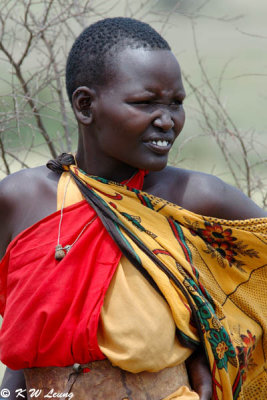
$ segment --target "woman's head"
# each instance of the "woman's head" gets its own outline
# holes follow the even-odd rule
[[[179,65],[169,46],[161,36],[148,25],[131,19],[116,18],[98,22],[84,31],[75,43],[70,53],[67,66],[67,85],[69,96],[72,100],[72,105],[79,127],[79,140],[77,158],[80,167],[86,171],[94,174],[112,178],[116,175],[126,176],[132,168],[159,170],[166,166],[169,152],[184,123],[184,112],[182,104],[185,96]],[[90,53],[87,48],[86,38],[91,29],[96,33],[88,38]],[[97,37],[96,50],[93,52],[95,35]],[[96,65],[91,65],[94,58]],[[104,28],[107,23],[108,29]]]
[[[72,47],[68,57],[66,69],[66,84],[68,96],[72,103],[72,95],[76,88],[80,86],[84,86],[93,87],[105,85],[114,72],[114,66],[113,62],[119,52],[128,47],[135,49],[142,48],[149,50],[171,50],[167,42],[151,27],[147,24],[137,20],[129,18],[118,17],[116,18],[108,18],[97,22],[91,25],[83,31],[75,41]]]

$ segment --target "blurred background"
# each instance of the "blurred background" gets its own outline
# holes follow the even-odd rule
[[[106,16],[129,16],[146,21],[158,30],[169,42],[181,65],[187,94],[185,105],[187,117],[186,125],[173,150],[170,159],[171,164],[215,174],[241,189],[261,206],[267,206],[266,186],[267,182],[266,156],[267,152],[266,123],[266,112],[267,54],[266,50],[267,38],[266,28],[267,3],[263,0],[161,0],[106,0],[1,0],[0,11],[1,25],[0,42],[0,179],[19,169],[45,164],[47,160],[63,151],[75,151],[77,138],[76,124],[66,97],[64,78],[64,71],[66,56],[76,36],[91,23]]]
[[[263,207],[267,207],[267,148],[266,121],[267,101],[266,89],[267,79],[267,34],[266,30],[267,2],[263,0],[176,0],[86,0],[0,0],[0,179],[18,170],[43,164],[63,151],[75,151],[77,139],[76,123],[66,96],[64,77],[65,60],[73,41],[82,30],[91,23],[104,17],[121,16],[133,17],[149,23],[165,37],[171,46],[181,65],[187,96],[184,105],[187,117],[186,124],[170,156],[170,164],[214,174],[241,189]]]

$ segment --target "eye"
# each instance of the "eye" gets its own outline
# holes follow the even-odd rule
[[[183,100],[179,99],[174,99],[170,105],[173,106],[177,107],[177,108],[183,105]]]
[[[141,100],[139,101],[135,101],[130,103],[130,104],[135,105],[147,105],[152,104],[152,101],[150,100]]]

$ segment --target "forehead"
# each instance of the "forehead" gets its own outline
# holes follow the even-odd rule
[[[172,52],[168,50],[147,50],[142,48],[136,49],[127,48],[123,50],[113,59],[112,66],[114,70],[113,76],[110,80],[108,86],[121,90],[144,90],[142,89],[148,90],[153,89],[153,91],[161,90],[183,91],[180,68],[178,62]]]

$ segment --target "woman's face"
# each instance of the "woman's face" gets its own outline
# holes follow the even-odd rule
[[[166,166],[169,152],[176,138],[182,129],[184,124],[185,116],[182,103],[185,96],[179,65],[171,51],[163,50],[126,49],[120,52],[114,61],[113,66],[115,73],[106,86],[97,91],[95,106],[94,117],[92,125],[94,153],[98,163],[106,163],[107,168],[114,164],[118,167],[129,166],[137,168],[152,170],[160,170]]]

